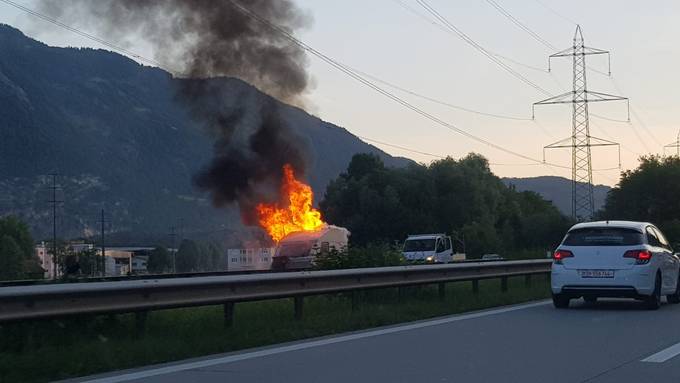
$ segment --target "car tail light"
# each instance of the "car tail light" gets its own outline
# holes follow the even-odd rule
[[[647,250],[628,250],[624,255],[625,258],[633,258],[636,260],[636,264],[645,264],[649,262],[652,256],[651,252]]]
[[[553,257],[555,263],[561,264],[563,259],[565,258],[574,257],[573,253],[571,251],[565,250],[559,250],[559,249],[554,252]]]

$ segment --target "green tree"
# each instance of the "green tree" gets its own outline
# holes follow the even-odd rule
[[[5,234],[0,237],[0,280],[12,280],[21,279],[23,276],[23,262],[25,258],[20,247],[16,242],[12,236]]]
[[[680,156],[664,157],[653,155],[640,158],[640,165],[635,169],[623,172],[618,185],[609,191],[603,210],[597,214],[599,218],[612,220],[616,219],[652,222],[660,227],[672,243],[680,242],[680,193]]]
[[[176,255],[176,266],[177,272],[183,273],[184,272],[191,272],[199,270],[201,261],[201,250],[198,243],[192,240],[185,239],[181,243]]]
[[[166,248],[161,246],[157,246],[150,254],[147,263],[147,269],[149,273],[163,273],[171,270],[172,266],[172,261],[171,256]]]
[[[76,255],[80,266],[80,270],[81,274],[88,276],[93,276],[97,275],[100,271],[101,267],[101,258],[97,254],[97,250],[93,248],[91,249],[85,249]]]
[[[8,268],[4,272],[0,269],[0,278],[6,277],[11,279],[24,278],[42,278],[44,271],[40,266],[40,262],[35,253],[33,240],[27,225],[16,217],[12,216],[0,217],[0,238],[6,237],[11,239],[11,243],[7,239],[3,249],[0,249],[0,261],[3,269]],[[18,250],[19,258],[16,257],[15,246]],[[16,269],[20,270],[17,275]]]
[[[34,256],[34,242],[27,225],[16,217],[14,216],[8,216],[0,218],[0,237],[6,235],[12,237],[15,242],[19,247],[22,254],[23,258],[30,258]]]

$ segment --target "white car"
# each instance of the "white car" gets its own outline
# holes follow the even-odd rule
[[[553,302],[556,308],[567,308],[571,299],[583,297],[587,302],[594,302],[599,297],[625,297],[644,300],[649,309],[658,309],[661,303],[661,296],[665,294],[669,303],[680,303],[680,258],[672,250],[668,242],[660,230],[650,223],[622,221],[602,221],[576,224],[568,232],[554,254],[551,275],[551,285]]]

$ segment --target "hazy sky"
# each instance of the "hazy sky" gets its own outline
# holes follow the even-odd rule
[[[462,40],[407,9],[427,14],[414,0],[295,0],[313,19],[313,24],[297,35],[306,43],[345,64],[396,85],[460,107],[496,114],[531,119],[531,103],[547,98],[543,94],[513,77]],[[673,0],[647,2],[636,0],[563,1],[549,0],[496,0],[506,11],[560,50],[571,46],[576,22],[581,23],[586,45],[612,51],[612,78],[590,70],[587,75],[589,90],[628,96],[631,101],[631,124],[591,117],[591,135],[620,142],[623,169],[635,168],[639,154],[663,152],[663,145],[675,142],[680,126],[676,106],[680,104],[680,72],[680,50],[676,47],[680,33],[680,2]],[[537,165],[472,140],[430,121],[360,84],[316,58],[310,57],[309,70],[315,85],[308,96],[313,114],[344,127],[356,135],[434,154],[460,157],[470,152],[483,153],[492,163],[492,170],[500,176],[571,175],[570,170]],[[546,73],[547,56],[553,52],[510,21],[485,0],[429,0],[429,4],[470,37],[488,50],[522,64],[505,63],[554,95],[571,89],[571,60],[566,58],[554,60],[552,73]],[[535,121],[521,121],[486,117],[443,106],[385,87],[421,108],[463,130],[530,157],[542,159],[543,146],[571,135],[571,105],[537,107]],[[55,46],[100,46],[0,2],[0,21],[22,29],[28,35]],[[616,168],[619,159],[615,147],[593,148],[593,169]],[[619,120],[626,120],[626,103],[591,103],[591,113]],[[547,161],[567,166],[571,164],[569,148],[547,152]],[[389,153],[428,163],[433,157],[376,144]],[[614,185],[619,178],[617,169],[594,172],[594,182]],[[588,66],[606,73],[606,57],[588,56]],[[13,0],[32,8],[32,0]],[[143,45],[129,48],[147,54]]]

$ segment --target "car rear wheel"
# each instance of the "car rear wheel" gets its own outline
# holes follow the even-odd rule
[[[674,293],[666,296],[668,302],[671,303],[676,304],[680,303],[680,276],[679,274],[677,278],[676,289]]]
[[[559,309],[568,308],[569,304],[569,298],[561,294],[553,294],[552,297],[554,307]]]
[[[647,309],[652,310],[658,310],[661,305],[661,277],[657,274],[655,281],[655,287],[654,291],[651,296],[646,299],[646,305]]]

